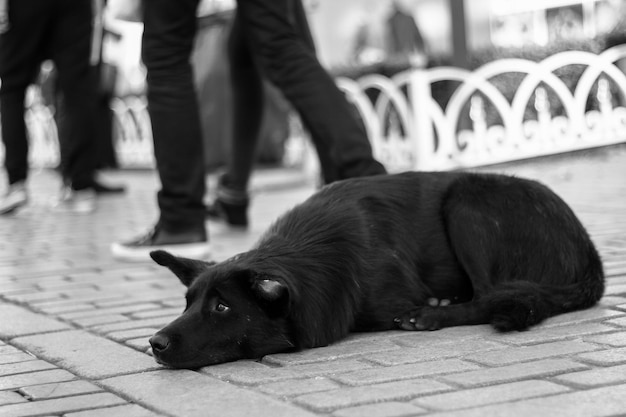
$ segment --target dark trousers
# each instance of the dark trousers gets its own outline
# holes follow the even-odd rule
[[[2,137],[5,147],[5,164],[10,184],[26,179],[28,172],[28,143],[24,115],[25,90],[36,78],[43,60],[52,59],[57,67],[59,76],[59,86],[65,97],[68,128],[65,140],[68,145],[61,148],[61,155],[64,180],[71,182],[73,189],[86,188],[91,184],[95,168],[95,156],[93,134],[93,125],[95,106],[95,84],[90,75],[89,59],[90,55],[92,10],[90,1],[82,0],[9,0],[9,12],[10,30],[0,36],[0,76],[2,83],[0,90],[0,109],[2,120]]]
[[[373,158],[371,146],[362,123],[331,77],[322,67],[316,57],[313,42],[301,0],[238,0],[236,15],[229,42],[229,52],[234,105],[233,150],[227,173],[229,185],[245,190],[250,175],[263,109],[261,74],[278,87],[299,113],[305,126],[309,131],[319,156],[324,182],[328,183],[341,179],[352,177],[381,174],[386,172],[383,166]]]
[[[204,228],[205,208],[203,202],[205,190],[205,167],[198,105],[193,82],[193,76],[190,60],[196,29],[196,11],[198,0],[150,0],[144,2],[144,32],[142,42],[142,58],[147,69],[148,109],[151,120],[156,162],[162,186],[157,196],[160,213],[159,225],[166,230],[173,232]]]

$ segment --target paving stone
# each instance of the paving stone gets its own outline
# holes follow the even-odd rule
[[[599,334],[609,332],[614,332],[615,328],[607,325],[596,323],[585,323],[581,324],[543,328],[539,327],[530,329],[524,332],[514,332],[502,334],[493,337],[491,340],[503,343],[509,343],[518,345],[543,343],[594,334]]]
[[[470,389],[454,392],[440,394],[419,398],[413,401],[414,404],[436,410],[452,410],[476,407],[491,404],[509,402],[522,399],[550,395],[565,392],[570,390],[569,388],[546,381],[534,380],[523,381],[480,388]]]
[[[390,339],[386,340],[376,340],[369,343],[363,343],[359,341],[346,341],[337,343],[328,347],[313,349],[308,349],[300,352],[284,354],[278,354],[265,356],[263,360],[268,363],[283,365],[296,365],[307,364],[317,362],[330,361],[343,358],[348,358],[361,355],[384,351],[399,349]]]
[[[177,316],[168,317],[168,316],[141,320],[134,320],[126,322],[94,326],[91,330],[95,331],[102,334],[106,334],[123,331],[142,328],[156,328],[160,329],[175,319]]]
[[[626,415],[626,401],[624,401],[624,392],[626,392],[626,384],[568,393],[546,397],[506,403],[471,409],[437,414],[437,417],[499,417],[503,416],[512,417],[543,416],[558,417],[609,417]]]
[[[16,345],[34,353],[38,356],[50,361],[83,377],[99,379],[111,376],[144,371],[160,368],[152,358],[133,349],[80,330],[75,330],[18,338],[13,341]]]
[[[69,303],[64,305],[46,306],[36,306],[37,310],[47,314],[64,314],[72,312],[85,311],[91,311],[95,308],[93,305],[85,303]]]
[[[626,327],[626,317],[619,317],[621,318],[617,318],[610,320],[605,321],[606,324],[608,324],[622,327]]]
[[[599,349],[596,345],[577,340],[567,341],[552,342],[536,345],[516,347],[507,349],[470,355],[465,358],[466,359],[486,365],[498,366],[527,361],[540,359],[558,356],[561,357],[578,353],[591,351]]]
[[[308,417],[314,415],[294,406],[255,392],[242,389],[209,376],[196,372],[180,370],[176,371],[168,370],[162,370],[112,378],[101,381],[104,386],[154,410],[159,412],[190,417],[207,415],[207,410],[218,410],[219,417],[239,417],[249,415],[258,415],[260,409],[264,415],[276,417]]]
[[[127,402],[121,398],[109,393],[97,393],[93,394],[32,402],[9,405],[0,407],[0,415],[16,417],[22,417],[37,415],[43,415],[64,414],[68,412],[93,409],[122,404]]]
[[[584,371],[565,374],[554,377],[553,379],[558,382],[584,387],[592,387],[626,382],[626,365],[620,365],[605,368],[601,368]]]
[[[137,319],[144,319],[165,316],[179,315],[183,312],[178,308],[168,308],[166,309],[162,308],[160,309],[155,309],[147,311],[135,312],[131,313],[131,317]]]
[[[47,362],[39,360],[34,360],[32,361],[20,362],[16,363],[6,364],[0,365],[0,376],[5,376],[23,373],[26,373],[56,368],[56,366]]]
[[[8,339],[19,336],[69,329],[68,325],[40,314],[34,313],[22,307],[0,303],[0,317],[4,318],[0,322],[0,337]]]
[[[590,336],[585,337],[584,340],[595,343],[617,347],[621,347],[626,346],[626,332],[618,332],[616,333],[606,334],[602,335]]]
[[[612,285],[608,284],[605,290],[605,294],[608,295],[619,295],[621,296],[626,295],[626,284],[618,285]]]
[[[492,336],[499,336],[502,334],[495,331],[491,326],[485,325],[479,325],[477,326],[464,326],[448,328],[430,332],[414,331],[405,331],[397,332],[397,336],[393,338],[394,342],[401,346],[412,348],[420,348],[432,345],[439,346],[443,343],[447,343],[454,342],[459,344],[466,343],[471,340],[478,339],[483,339]]]
[[[30,361],[38,359],[34,356],[18,350],[17,352],[0,355],[0,365],[10,364],[14,363]]]
[[[587,369],[587,366],[563,359],[547,359],[538,361],[517,364],[493,368],[484,369],[449,375],[439,377],[438,379],[468,387],[487,385],[548,376],[580,370]]]
[[[74,319],[100,315],[103,314],[119,314],[129,316],[133,313],[158,309],[162,309],[162,307],[155,303],[144,303],[140,304],[126,305],[116,307],[102,308],[92,308],[92,310],[88,311],[68,313],[61,316],[65,319]]]
[[[468,354],[484,351],[490,351],[503,349],[508,346],[491,341],[479,339],[471,339],[460,341],[445,341],[438,343],[430,343],[418,348],[408,348],[366,355],[364,358],[368,361],[387,366],[413,363],[446,358],[464,356]]]
[[[338,387],[338,384],[326,378],[319,377],[318,377],[299,380],[291,380],[287,381],[263,384],[258,387],[258,390],[265,393],[280,397],[285,397],[299,395],[316,392],[326,391],[334,389]]]
[[[369,385],[379,383],[397,381],[422,377],[432,375],[476,370],[481,368],[476,365],[456,359],[449,359],[447,360],[433,361],[414,364],[399,365],[387,367],[362,370],[338,375],[332,378],[349,386],[364,385]]]
[[[611,349],[577,355],[577,360],[585,362],[590,364],[602,366],[608,366],[621,364],[626,362],[626,348],[618,348],[616,349]]]
[[[145,339],[147,343],[148,338],[155,334],[159,330],[158,326],[153,328],[138,328],[134,329],[115,332],[112,332],[107,335],[111,339],[122,342],[127,340],[141,338]]]
[[[132,348],[140,351],[146,353],[151,347],[149,343],[149,338],[145,337],[141,337],[143,338],[132,339],[124,341],[124,344]]]
[[[255,385],[291,379],[310,377],[334,375],[349,371],[367,369],[372,368],[369,364],[350,359],[340,359],[334,361],[314,363],[292,366],[272,368],[265,366],[242,367],[235,372],[230,372],[227,376],[223,374],[225,368],[219,368],[209,367],[203,368],[202,372],[211,375],[239,384],[248,385]]]
[[[332,415],[336,417],[361,417],[365,416],[372,417],[410,417],[427,411],[410,404],[395,402],[388,402],[379,404],[367,405],[349,408],[337,411]]]
[[[93,316],[81,318],[74,319],[73,322],[78,325],[82,327],[92,327],[96,325],[108,324],[112,323],[127,322],[130,320],[128,317],[118,314],[103,314],[101,315]]]
[[[102,389],[95,385],[87,381],[81,380],[73,380],[75,381],[47,383],[47,384],[36,385],[20,388],[20,392],[27,398],[35,401],[45,399],[49,399],[93,393],[102,391]]]
[[[0,390],[11,390],[34,385],[56,382],[68,381],[76,379],[76,376],[62,369],[56,369],[52,370],[47,370],[36,372],[0,377]]]
[[[64,417],[109,417],[113,416],[128,417],[154,417],[162,415],[146,409],[136,404],[131,404],[127,405],[124,405],[91,410],[85,411],[75,412],[64,414]]]
[[[296,397],[296,402],[320,412],[330,412],[340,408],[345,408],[358,406],[368,404],[385,402],[390,401],[408,401],[420,395],[436,393],[450,390],[452,387],[436,381],[422,380],[415,380],[356,387],[343,388],[331,391],[308,394]]]
[[[10,391],[0,391],[0,406],[6,405],[9,404],[13,404],[27,402],[27,399],[26,399],[16,392]]]
[[[593,321],[601,321],[617,317],[624,316],[624,312],[607,309],[603,307],[595,307],[591,309],[578,311],[551,317],[541,324],[541,328],[556,326],[567,325]]]
[[[20,353],[21,351],[12,346],[4,344],[1,340],[0,343],[0,356],[3,355],[7,354]]]

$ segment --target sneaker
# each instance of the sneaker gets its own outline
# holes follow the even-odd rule
[[[8,190],[6,192],[0,199],[0,215],[12,213],[19,208],[27,204],[28,200],[28,195],[26,190],[25,181],[19,181],[9,186]]]
[[[206,213],[207,217],[212,220],[218,220],[226,222],[228,225],[236,227],[247,228],[249,222],[248,221],[247,211],[249,203],[249,197],[247,192],[238,190],[225,185],[225,177],[221,177],[217,190],[217,198],[211,203],[207,204]]]
[[[74,190],[68,186],[64,186],[57,200],[53,204],[53,210],[59,212],[68,212],[82,214],[92,213],[96,207],[96,193],[92,188],[88,188],[80,190]]]
[[[95,192],[97,194],[123,194],[126,190],[125,186],[121,185],[108,184],[102,181],[93,180],[91,187]]]
[[[115,259],[132,262],[152,261],[149,255],[151,251],[160,250],[165,250],[177,256],[194,259],[208,259],[210,255],[210,248],[206,234],[204,230],[174,234],[164,230],[157,225],[146,234],[126,242],[116,242],[111,245],[111,251]]]

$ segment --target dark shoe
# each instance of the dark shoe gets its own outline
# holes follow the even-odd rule
[[[155,250],[164,250],[178,256],[195,259],[207,259],[210,254],[210,248],[205,230],[203,229],[178,233],[172,233],[164,230],[157,225],[146,234],[126,242],[116,242],[111,245],[111,250],[114,258],[120,260],[134,262],[151,261],[149,253]]]
[[[248,227],[248,221],[247,212],[248,202],[238,204],[228,203],[218,198],[211,203],[207,205],[206,212],[208,218],[212,220],[224,221],[231,226],[246,228]]]
[[[126,190],[125,186],[121,185],[111,185],[95,180],[91,184],[91,188],[98,194],[120,194],[125,192]]]
[[[212,220],[224,221],[231,226],[238,227],[247,228],[248,224],[248,220],[247,211],[249,203],[248,193],[234,188],[227,185],[227,178],[224,174],[219,180],[216,199],[211,203],[207,204],[206,213],[207,217]]]

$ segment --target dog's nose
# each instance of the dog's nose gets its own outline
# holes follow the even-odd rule
[[[159,353],[160,353],[166,350],[170,345],[170,340],[166,335],[162,334],[156,334],[149,339],[149,343],[150,343],[154,352]]]

